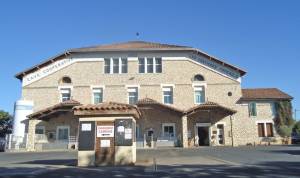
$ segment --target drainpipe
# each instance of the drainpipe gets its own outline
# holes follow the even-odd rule
[[[232,148],[234,145],[233,132],[232,119],[232,115],[230,115],[230,119],[231,131],[231,136],[232,144]]]

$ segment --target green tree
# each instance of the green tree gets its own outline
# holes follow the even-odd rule
[[[276,102],[275,105],[277,113],[276,116],[276,121],[277,127],[286,126],[291,127],[289,126],[293,126],[295,122],[292,115],[292,105],[290,101],[278,101],[280,102]]]
[[[296,122],[293,128],[294,129],[292,130],[298,134],[300,134],[300,121]]]
[[[0,137],[2,137],[6,135],[4,134],[10,133],[12,129],[11,120],[12,122],[12,117],[9,113],[2,110],[0,110]]]
[[[0,110],[0,122],[3,121],[7,121],[11,119],[11,117],[9,113],[2,110]]]

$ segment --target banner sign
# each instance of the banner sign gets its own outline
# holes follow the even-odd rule
[[[97,137],[114,137],[114,126],[97,126]]]

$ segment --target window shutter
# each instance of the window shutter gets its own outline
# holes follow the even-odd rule
[[[267,137],[273,137],[273,124],[271,123],[267,123],[266,125],[267,133]]]
[[[264,127],[264,123],[258,123],[258,136],[261,137],[265,137]]]

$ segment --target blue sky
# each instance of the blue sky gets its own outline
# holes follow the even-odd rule
[[[300,43],[300,1],[253,0],[245,1],[217,1],[212,0],[206,1],[142,1],[91,1],[87,0],[83,1],[70,0],[28,1],[9,0],[0,2],[0,58],[1,62],[0,79],[1,86],[0,99],[0,108],[12,113],[14,102],[21,96],[21,83],[13,77],[17,73],[65,50],[70,48],[132,40],[137,40],[135,33],[140,32],[139,40],[159,42],[192,46],[200,49],[210,54],[242,68],[248,72],[243,79],[242,86],[251,88],[260,87],[277,87],[290,94],[295,98],[293,102],[294,108],[300,109],[299,75]]]

